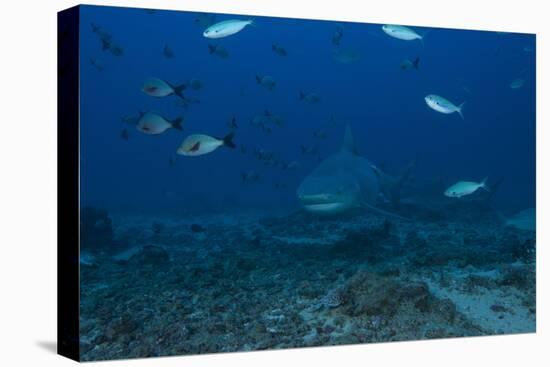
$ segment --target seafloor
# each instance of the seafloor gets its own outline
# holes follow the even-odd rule
[[[414,221],[397,220],[366,213],[339,219],[320,219],[299,211],[286,215],[272,216],[255,212],[192,216],[141,216],[110,214],[106,220],[89,219],[92,226],[82,228],[82,234],[90,237],[91,254],[82,249],[81,279],[80,352],[84,361],[124,358],[254,350],[531,332],[535,331],[535,233],[507,227],[493,209],[475,206],[459,205],[440,210],[417,211]]]

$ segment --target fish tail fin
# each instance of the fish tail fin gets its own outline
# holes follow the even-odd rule
[[[269,109],[266,108],[264,111],[264,116],[268,117],[271,116],[271,111],[270,113]]]
[[[254,18],[250,18],[248,21],[248,25],[255,26],[256,26],[256,24]]]
[[[108,40],[102,38],[101,40],[102,48],[103,51],[109,50],[111,47],[111,42]]]
[[[274,52],[277,48],[277,45],[274,43],[272,43],[272,49]]]
[[[183,117],[179,117],[171,121],[172,128],[179,130],[182,130]]]
[[[490,200],[495,195],[498,190],[504,179],[502,178],[501,178],[497,180],[497,182],[492,185],[489,186],[489,191],[490,193],[487,200]]]
[[[182,93],[186,88],[186,84],[182,84],[177,86],[172,86],[173,90],[174,90],[174,94],[183,99],[185,99]]]
[[[299,93],[299,100],[304,100],[305,98],[305,93],[301,91]]]
[[[488,176],[486,176],[482,181],[480,185],[480,187],[487,191],[487,192],[491,192],[491,191],[488,185],[487,186]]]
[[[208,44],[208,48],[209,54],[213,54],[216,50],[216,46],[212,44]]]
[[[257,84],[261,84],[262,79],[261,75],[257,74],[256,77],[256,82]]]
[[[466,102],[461,103],[458,107],[457,110],[457,111],[463,120],[464,120],[463,111],[464,105],[465,107]]]
[[[234,133],[233,132],[229,132],[223,139],[223,144],[228,147],[233,149],[237,147],[236,146],[233,141],[234,135]]]
[[[424,32],[421,34],[419,39],[423,47],[424,45],[425,47],[425,40],[426,36],[430,33],[430,30],[426,30],[428,31]]]
[[[419,70],[419,65],[420,59],[421,58],[417,57],[416,58],[413,62],[413,67],[417,70]]]

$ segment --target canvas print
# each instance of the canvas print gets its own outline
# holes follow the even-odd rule
[[[535,280],[535,66],[536,40],[533,34],[360,23],[144,9],[79,6],[79,78],[79,358],[84,361],[261,350],[536,332]]]

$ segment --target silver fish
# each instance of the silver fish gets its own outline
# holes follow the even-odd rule
[[[299,92],[299,100],[302,101],[303,101],[309,104],[316,104],[320,102],[320,96],[314,93],[309,93]]]
[[[182,92],[187,86],[184,84],[177,86],[171,84],[161,79],[152,77],[146,80],[143,85],[141,90],[145,93],[151,96],[156,97],[164,97],[172,95],[176,95],[180,97],[180,98],[184,98]]]
[[[151,112],[148,112],[143,115],[138,122],[136,127],[138,131],[151,135],[156,135],[161,134],[171,127],[178,130],[182,130],[182,125],[183,119],[180,117],[170,121],[159,115]]]
[[[444,193],[445,196],[454,198],[458,198],[472,194],[481,188],[487,191],[490,191],[486,183],[488,178],[486,176],[480,183],[468,181],[460,181],[456,183],[447,189]]]
[[[453,103],[442,97],[434,94],[431,94],[427,96],[426,95],[425,100],[426,104],[435,111],[446,114],[451,114],[456,112],[460,115],[463,120],[464,118],[462,111],[465,102],[464,102],[458,106],[454,105]]]
[[[198,156],[210,153],[214,151],[218,148],[222,146],[226,146],[232,149],[236,147],[233,141],[234,133],[229,133],[222,139],[215,138],[207,135],[201,134],[197,134],[191,135],[184,139],[177,151],[177,154],[187,156]]]
[[[417,40],[423,41],[423,37],[409,27],[398,25],[383,25],[382,30],[388,35],[397,39],[409,41],[413,40]]]
[[[219,22],[210,26],[203,32],[203,36],[207,38],[213,39],[217,39],[226,37],[237,33],[244,29],[247,26],[253,24],[253,20],[243,20],[233,19]]]
[[[268,90],[271,91],[275,88],[276,84],[276,82],[274,78],[268,75],[263,75],[265,76],[260,75],[256,75],[256,83],[262,86]]]

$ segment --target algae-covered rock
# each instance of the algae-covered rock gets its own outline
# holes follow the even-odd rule
[[[103,250],[107,250],[113,245],[113,234],[112,221],[108,214],[107,210],[91,207],[85,207],[81,209],[80,216],[80,241],[81,251],[98,252]]]
[[[366,271],[358,271],[348,282],[345,287],[343,312],[351,316],[356,316],[364,314],[369,315],[393,314],[397,311],[398,305],[397,295],[399,291],[399,287],[397,283],[387,278],[378,276],[377,274]]]
[[[167,251],[163,248],[159,246],[151,245],[146,245],[140,250],[129,258],[128,263],[138,265],[162,265],[167,263],[170,261],[170,257]]]

